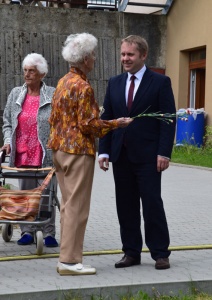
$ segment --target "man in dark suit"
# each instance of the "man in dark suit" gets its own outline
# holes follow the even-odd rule
[[[117,268],[122,268],[140,264],[141,260],[141,254],[143,243],[141,232],[141,222],[140,203],[142,203],[142,208],[145,231],[145,242],[150,251],[152,259],[155,260],[155,269],[166,269],[170,268],[169,258],[170,252],[168,249],[170,241],[168,228],[163,203],[161,196],[161,172],[168,169],[174,140],[176,119],[174,118],[172,123],[165,122],[152,117],[140,117],[135,119],[128,127],[118,129],[108,134],[99,141],[99,165],[102,170],[106,171],[109,166],[109,161],[113,162],[113,170],[116,193],[116,203],[124,255],[122,259],[114,265]],[[176,114],[176,109],[171,84],[169,77],[153,72],[145,66],[145,62],[148,52],[148,45],[145,39],[139,36],[132,35],[122,40],[121,45],[121,62],[126,72],[120,75],[110,78],[108,85],[103,107],[105,108],[101,118],[107,120],[116,119],[122,116],[127,117],[133,117],[144,112],[149,113],[158,112]],[[133,99],[132,106],[128,109],[128,97],[129,89]],[[132,92],[131,81],[131,75],[134,75],[134,89]]]

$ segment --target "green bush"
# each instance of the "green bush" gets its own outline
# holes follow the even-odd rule
[[[204,146],[207,150],[212,152],[212,126],[206,126],[205,129],[204,142]]]

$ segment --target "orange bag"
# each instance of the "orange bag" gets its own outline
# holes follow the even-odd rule
[[[16,220],[33,221],[38,213],[40,201],[42,194],[43,190],[47,187],[55,171],[55,168],[52,168],[40,186],[34,189],[30,190],[10,190],[0,187],[0,220]]]

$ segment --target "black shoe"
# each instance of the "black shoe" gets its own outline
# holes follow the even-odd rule
[[[155,264],[155,268],[159,270],[169,269],[170,267],[169,258],[161,258],[157,259]]]
[[[135,258],[128,256],[125,254],[122,259],[115,264],[115,268],[124,268],[129,267],[135,265],[140,265],[141,261],[140,258]]]

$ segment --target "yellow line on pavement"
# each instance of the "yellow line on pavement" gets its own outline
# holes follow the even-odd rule
[[[23,260],[38,259],[53,258],[57,258],[59,257],[59,253],[49,254],[45,254],[45,253],[41,255],[24,255],[14,256],[0,257],[0,261],[6,261]],[[212,245],[210,244],[208,245],[204,245],[184,246],[173,246],[169,247],[169,250],[172,251],[178,251],[197,250],[203,250],[212,249]],[[100,251],[93,251],[83,252],[83,256],[89,256],[106,255],[121,254],[123,253],[122,250],[102,250]],[[141,250],[143,251],[141,252],[149,252],[149,249],[145,248]]]

